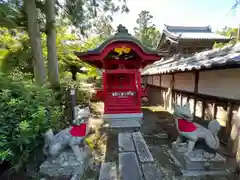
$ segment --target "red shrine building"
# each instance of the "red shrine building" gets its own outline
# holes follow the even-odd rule
[[[157,52],[146,47],[137,39],[131,36],[123,25],[119,25],[116,34],[104,42],[96,48],[85,52],[75,52],[76,55],[82,60],[102,70],[103,82],[102,89],[98,90],[96,95],[104,102],[104,120],[113,128],[131,127],[135,128],[140,127],[143,114],[141,110],[141,97],[144,96],[145,90],[141,83],[141,74],[140,70],[149,64],[153,63],[161,58]]]

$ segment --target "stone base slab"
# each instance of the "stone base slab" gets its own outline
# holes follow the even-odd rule
[[[185,143],[181,143],[178,147],[175,142],[173,142],[172,147],[171,153],[175,160],[177,160],[184,170],[189,171],[224,171],[226,168],[226,159],[219,154],[218,153],[214,154],[209,153],[202,149],[196,149],[191,152],[192,153],[187,154],[187,144]]]
[[[40,174],[44,176],[51,177],[59,177],[63,176],[66,177],[70,177],[76,174],[82,175],[87,167],[89,163],[88,162],[90,158],[89,152],[85,151],[82,151],[81,161],[79,161],[77,160],[75,155],[71,149],[61,153],[58,157],[54,158],[54,157],[49,158],[40,165]]]

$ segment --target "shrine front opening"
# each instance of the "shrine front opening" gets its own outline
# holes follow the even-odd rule
[[[130,127],[137,128],[141,126],[141,122],[143,115],[141,109],[141,98],[145,92],[145,90],[141,85],[141,69],[147,65],[153,63],[161,58],[157,52],[146,47],[138,40],[130,35],[125,27],[119,24],[117,33],[104,42],[97,48],[86,52],[75,52],[76,55],[82,60],[98,68],[103,70],[102,77],[103,75],[103,88],[97,91],[97,95],[104,103],[104,120],[113,128],[119,128]]]

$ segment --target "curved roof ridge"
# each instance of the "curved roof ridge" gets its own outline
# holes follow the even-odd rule
[[[164,24],[166,30],[171,32],[172,31],[184,31],[182,32],[187,31],[205,31],[212,32],[210,26],[211,25],[203,26],[184,26],[186,25],[182,26],[176,25],[177,26],[173,25],[170,25]]]

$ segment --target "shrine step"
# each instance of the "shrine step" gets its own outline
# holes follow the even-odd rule
[[[123,153],[119,153],[119,174],[120,178],[118,179],[125,180],[143,180],[142,175],[139,164],[137,158],[136,153],[134,152],[121,152]]]
[[[105,162],[101,164],[100,174],[99,176],[99,180],[115,180],[119,179],[117,177],[117,170],[116,163],[110,162]]]
[[[141,124],[139,120],[108,120],[107,123],[108,123],[110,128],[115,129],[121,129],[126,128],[124,129],[128,128],[133,129],[137,129],[141,127]]]
[[[150,151],[149,150],[148,146],[145,141],[141,133],[139,131],[137,132],[132,133],[133,140],[135,145],[138,156],[141,163],[152,162],[154,161],[153,157]]]
[[[116,103],[105,103],[108,105],[104,108],[121,108],[121,107],[136,108],[137,107],[136,103],[130,103],[124,102],[120,103],[114,102]]]
[[[137,117],[124,117],[126,118],[122,117],[118,117],[120,118],[110,118],[106,121],[123,121],[121,120],[128,121],[141,121],[141,118]]]
[[[118,133],[118,148],[119,152],[134,152],[135,150],[132,137],[131,133]]]
[[[109,107],[104,109],[106,113],[107,112],[111,112],[113,115],[114,111],[116,113],[133,113],[137,111],[139,111],[139,109],[134,107],[126,106],[122,106],[124,107]]]

